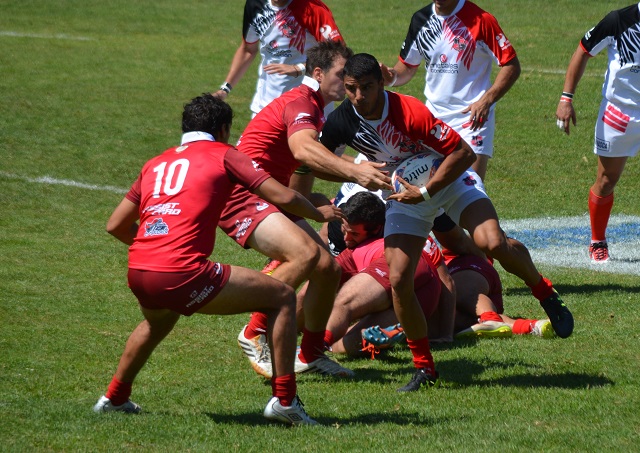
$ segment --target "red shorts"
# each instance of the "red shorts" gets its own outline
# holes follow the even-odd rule
[[[448,267],[450,274],[465,270],[471,270],[479,273],[485,278],[489,285],[489,293],[487,296],[491,299],[499,314],[504,312],[501,280],[498,273],[494,267],[487,261],[475,255],[463,255],[455,258],[449,262]]]
[[[236,185],[221,215],[218,227],[245,249],[250,247],[245,244],[248,238],[259,224],[269,215],[276,212],[281,212],[295,223],[302,218],[282,211],[277,207],[263,200],[240,185]]]
[[[429,318],[435,311],[438,305],[441,289],[441,284],[438,274],[426,262],[424,258],[419,260],[414,279],[414,290],[426,318]],[[389,268],[386,260],[383,256],[373,261],[361,272],[371,276],[385,289],[390,301],[392,297],[392,290],[389,278]]]
[[[201,268],[188,272],[160,272],[140,270],[130,268],[128,272],[128,283],[131,290],[137,298],[141,306],[148,309],[168,309],[189,317],[216,297],[228,281],[231,271],[231,266],[224,264],[208,261]]]

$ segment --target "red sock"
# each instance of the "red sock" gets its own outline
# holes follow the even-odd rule
[[[538,320],[532,319],[516,319],[512,328],[513,334],[523,335],[531,333],[533,327]]]
[[[324,337],[324,343],[326,348],[328,349],[332,346],[335,341],[334,342],[334,337],[332,332],[328,330],[325,330]]]
[[[431,355],[428,337],[417,340],[413,340],[407,339],[407,343],[413,356],[413,360],[415,368],[425,368],[427,372],[433,376],[435,376],[435,366],[432,354]]]
[[[554,290],[551,281],[547,279],[540,275],[540,281],[535,285],[528,285],[531,289],[533,296],[540,301],[542,301],[553,294]]]
[[[105,396],[109,399],[114,406],[119,406],[123,404],[128,401],[132,391],[132,383],[122,382],[115,378],[114,376],[108,388],[107,392]]]
[[[263,313],[259,312],[253,312],[250,320],[245,330],[245,338],[251,339],[262,334],[266,335],[267,329],[267,315]]]
[[[301,343],[299,358],[304,363],[308,363],[312,362],[324,352],[324,339],[325,331],[315,332],[308,331],[305,327],[303,334]]]
[[[498,314],[494,311],[488,311],[481,314],[479,320],[481,322],[488,321],[492,321],[503,322],[503,321],[499,314]]]
[[[614,201],[614,195],[612,192],[609,196],[602,197],[595,195],[590,189],[588,201],[592,238],[592,242],[597,242],[606,240],[606,230]]]
[[[271,379],[272,395],[280,399],[280,404],[284,406],[290,406],[297,392],[297,387],[295,373],[292,373],[284,376],[275,376]]]

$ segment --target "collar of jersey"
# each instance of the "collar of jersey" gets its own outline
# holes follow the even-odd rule
[[[189,132],[182,134],[181,145],[192,142],[205,140],[208,141],[215,141],[215,138],[210,134],[205,132],[197,131]]]

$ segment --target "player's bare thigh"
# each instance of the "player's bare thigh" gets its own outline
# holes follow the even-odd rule
[[[344,306],[349,312],[351,322],[368,314],[378,312],[392,307],[391,301],[385,289],[375,278],[368,274],[364,273],[358,273],[350,279],[340,288],[334,304],[334,309],[338,309]]]

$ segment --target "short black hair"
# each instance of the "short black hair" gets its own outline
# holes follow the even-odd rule
[[[198,131],[209,133],[215,137],[223,130],[223,126],[231,127],[233,116],[232,108],[227,103],[215,96],[209,93],[203,93],[202,95],[195,98],[185,105],[182,116],[182,133]]]
[[[353,51],[342,42],[340,41],[322,41],[315,46],[307,50],[306,54],[307,58],[306,63],[306,74],[311,75],[314,68],[318,67],[322,69],[323,73],[329,71],[332,67],[337,57],[341,56],[347,60],[353,56]]]
[[[383,80],[382,72],[379,64],[376,58],[369,54],[365,53],[359,53],[348,59],[344,68],[344,76],[352,77],[357,80],[365,76],[373,75],[377,81]]]
[[[384,226],[386,205],[379,197],[371,192],[363,191],[352,195],[344,204],[340,206],[349,224],[356,225],[363,225],[365,230],[369,233],[374,233],[378,231]]]

